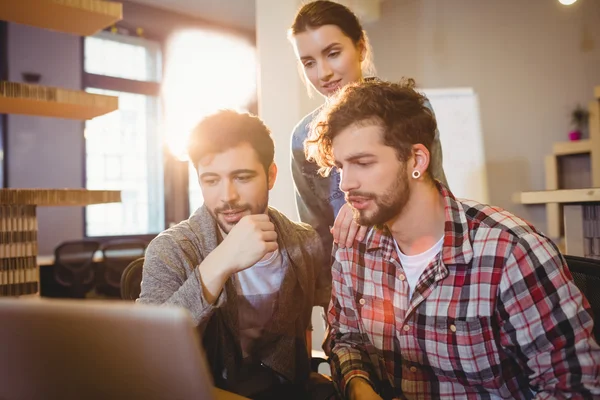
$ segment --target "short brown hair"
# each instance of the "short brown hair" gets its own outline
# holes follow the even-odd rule
[[[266,172],[267,172],[274,159],[274,143],[270,131],[264,123],[257,117],[248,113],[241,113],[231,110],[222,110],[204,118],[193,130],[188,145],[188,156],[196,169],[200,159],[209,154],[221,153],[244,142],[249,143],[257,153],[258,157]]]
[[[347,85],[331,98],[311,124],[309,137],[305,143],[306,158],[319,164],[321,175],[327,175],[334,165],[332,146],[333,139],[343,130],[355,124],[376,124],[382,127],[384,131],[383,141],[386,145],[395,148],[399,161],[405,161],[410,157],[413,144],[422,144],[430,151],[437,127],[434,115],[426,105],[427,98],[414,89],[414,79],[406,79],[398,83],[392,83],[380,81],[367,81]]]

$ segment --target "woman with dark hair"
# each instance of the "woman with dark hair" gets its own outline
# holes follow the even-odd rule
[[[376,78],[369,41],[356,15],[344,5],[331,1],[319,0],[305,4],[298,12],[289,31],[288,36],[303,71],[303,76],[309,90],[315,90],[327,98],[349,83]],[[340,178],[338,171],[332,171],[327,178],[319,175],[317,166],[305,158],[304,144],[309,132],[309,125],[321,109],[320,107],[303,118],[296,126],[292,134],[292,170],[296,193],[296,203],[300,219],[314,227],[318,232],[322,240],[325,252],[329,252],[334,241],[343,248],[351,246],[355,238],[360,241],[364,238],[366,227],[361,227],[352,220],[352,212],[345,202],[344,194],[339,187]],[[442,153],[438,130],[432,146],[430,172],[432,177],[447,185],[442,163]]]

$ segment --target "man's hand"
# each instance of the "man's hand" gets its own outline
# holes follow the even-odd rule
[[[368,228],[357,224],[353,218],[353,213],[349,205],[346,203],[341,208],[335,220],[333,228],[331,230],[334,242],[338,244],[340,248],[349,247],[353,245],[355,239],[359,241],[363,240],[366,234]]]
[[[373,388],[364,378],[357,377],[350,380],[347,390],[349,400],[382,400],[382,398],[375,392]]]
[[[248,268],[260,260],[267,254],[274,251],[278,248],[276,231],[274,225],[266,214],[257,214],[243,217],[231,230],[221,244],[206,257],[199,267],[204,296],[209,303],[213,303],[217,299],[229,277],[233,274]]]
[[[219,254],[230,274],[236,273],[250,267],[259,261],[267,254],[274,251],[278,248],[277,239],[277,235],[274,225],[266,214],[257,214],[243,217],[231,230],[227,236],[219,246],[214,250]]]

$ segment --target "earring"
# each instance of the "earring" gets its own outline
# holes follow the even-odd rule
[[[412,173],[412,177],[415,179],[418,179],[421,175],[420,171],[416,170],[415,169]]]

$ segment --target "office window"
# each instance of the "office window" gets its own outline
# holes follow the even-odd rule
[[[142,39],[103,32],[97,36],[85,38],[84,80],[87,92],[119,96],[119,110],[85,122],[86,151],[86,188],[91,189],[102,189],[121,190],[122,203],[86,206],[86,236],[117,236],[151,234],[164,230],[164,206],[163,141],[160,132],[160,112],[157,86],[160,80],[161,60],[159,44]]]
[[[235,109],[243,112],[256,98],[256,85],[257,63],[255,46],[247,39],[240,36],[209,30],[190,29],[179,32],[170,39],[167,45],[168,50],[166,58],[168,62],[164,83],[166,143],[173,155],[182,161],[187,160],[187,144],[190,132],[203,117],[220,109]],[[192,213],[204,203],[195,169],[189,162],[189,186],[188,191],[190,212]]]

